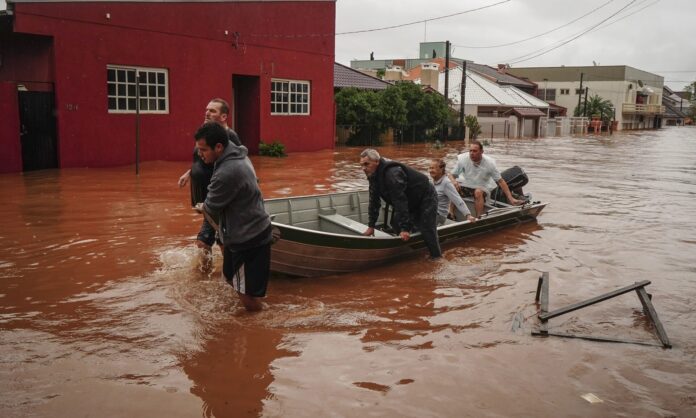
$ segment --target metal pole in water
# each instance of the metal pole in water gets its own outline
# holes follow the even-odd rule
[[[139,175],[139,150],[140,128],[140,108],[139,81],[140,73],[136,69],[136,105],[135,109],[136,113],[135,124],[135,169],[136,175]]]

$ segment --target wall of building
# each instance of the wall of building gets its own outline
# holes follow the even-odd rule
[[[22,158],[20,140],[20,130],[17,88],[15,83],[9,82],[0,82],[0,113],[2,121],[0,124],[0,156],[0,173],[22,171]]]
[[[60,167],[124,165],[134,162],[136,119],[134,114],[110,114],[107,108],[106,87],[106,65],[118,65],[169,69],[169,114],[140,114],[141,160],[189,160],[193,144],[192,134],[203,120],[205,105],[212,96],[232,100],[233,75],[259,76],[260,104],[260,139],[268,142],[277,140],[285,144],[287,151],[311,151],[333,147],[333,82],[334,36],[312,37],[297,37],[302,34],[333,33],[335,28],[335,2],[322,2],[119,3],[115,2],[83,3],[20,3],[15,5],[15,32],[44,35],[53,38],[53,60],[41,70],[52,72],[55,87]],[[311,110],[309,116],[272,116],[270,106],[271,80],[276,78],[310,81],[311,85]]]
[[[659,106],[662,102],[663,77],[658,75],[627,66],[594,66],[592,67],[545,67],[513,68],[509,71],[517,76],[525,77],[539,84],[540,90],[548,85],[548,89],[556,88],[556,99],[555,104],[566,107],[571,115],[578,104],[578,96],[574,91],[580,87],[580,74],[583,73],[583,88],[589,87],[588,98],[596,94],[612,102],[616,111],[616,117],[619,129],[640,129],[658,127],[654,120],[655,114],[641,114],[624,105],[635,105],[637,91],[647,92],[644,104]],[[566,88],[570,90],[570,95],[560,95],[560,88]],[[584,92],[580,101],[584,103]]]

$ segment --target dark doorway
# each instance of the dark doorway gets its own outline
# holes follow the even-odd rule
[[[23,171],[39,170],[58,167],[55,114],[54,116],[54,92],[19,91],[20,126],[20,139],[22,151]]]
[[[234,115],[233,128],[238,134],[242,142],[249,150],[250,154],[258,154],[260,138],[260,84],[258,76],[251,76],[233,75],[233,109]]]

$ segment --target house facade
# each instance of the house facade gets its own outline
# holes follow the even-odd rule
[[[658,128],[662,126],[662,120],[665,110],[662,100],[664,77],[628,66],[589,66],[567,67],[543,67],[509,68],[508,71],[514,75],[534,82],[539,85],[538,97],[546,97],[546,101],[567,108],[571,114],[578,105],[583,106],[586,87],[588,97],[596,95],[613,102],[618,129],[635,129]]]
[[[0,125],[1,171],[15,171],[56,167],[99,167],[133,164],[137,153],[140,160],[189,160],[193,145],[192,135],[203,120],[204,107],[211,98],[220,97],[231,103],[231,124],[251,153],[257,152],[259,142],[281,141],[289,152],[332,148],[334,135],[333,77],[334,65],[335,0],[274,1],[264,0],[244,1],[228,0],[212,2],[194,1],[56,1],[10,0],[0,19],[0,104],[4,121]]]
[[[482,127],[482,134],[494,136],[517,137],[538,137],[541,119],[548,116],[549,104],[511,84],[498,83],[496,77],[469,68],[471,63],[467,63],[464,107],[465,115],[475,115]],[[401,79],[430,87],[441,94],[445,92],[445,59],[435,58],[409,70]],[[447,85],[448,89],[447,96],[451,107],[457,110],[461,109],[462,77],[464,69],[462,64],[450,61]],[[534,84],[523,82],[532,86]],[[475,68],[485,67],[480,65]]]

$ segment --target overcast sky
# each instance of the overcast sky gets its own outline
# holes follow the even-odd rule
[[[452,56],[494,66],[500,63],[510,63],[512,67],[591,65],[627,65],[664,76],[666,85],[679,90],[696,79],[696,0],[410,0],[388,1],[362,0],[337,0],[336,16],[336,61],[348,65],[352,59],[368,59],[373,50],[375,59],[418,58],[420,41],[450,41],[453,45]],[[436,18],[486,6],[501,3],[481,10],[436,20],[386,30],[344,35],[339,33],[392,26]],[[599,24],[597,28],[545,54],[523,61],[586,31]],[[521,41],[552,30],[558,27],[562,28],[542,36],[512,45],[490,48],[497,45]],[[589,14],[571,24],[585,14]]]
[[[495,66],[499,63],[510,63],[513,67],[577,65],[627,65],[662,75],[667,85],[678,90],[696,79],[696,0],[402,0],[338,0],[336,6],[336,60],[346,65],[353,59],[368,59],[373,50],[375,59],[418,58],[419,43],[425,41],[450,41],[453,45],[453,56]],[[340,33],[401,25],[445,16],[493,5],[481,10],[392,29],[344,35]],[[545,54],[532,57],[564,42],[568,42]],[[502,47],[492,46],[532,39]],[[542,36],[534,37],[559,27],[561,28]],[[6,0],[0,0],[0,9],[4,8]]]

